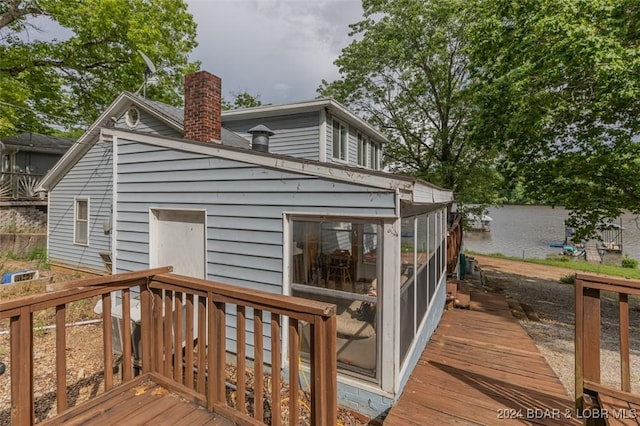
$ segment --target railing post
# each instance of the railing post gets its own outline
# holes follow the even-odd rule
[[[152,296],[149,288],[144,285],[140,285],[141,325],[142,361],[142,372],[147,373],[152,371],[152,362],[151,361],[153,352],[152,349],[152,331],[151,298]],[[154,362],[153,365],[157,365],[157,362]],[[160,354],[155,354],[156,358]]]
[[[29,306],[25,306],[20,309],[20,315],[11,318],[10,322],[11,342],[11,378],[12,424],[16,426],[29,425],[34,424],[35,420],[33,406],[33,335],[32,331],[33,325],[32,315]]]
[[[626,392],[631,392],[630,367],[630,352],[629,333],[630,329],[629,324],[629,318],[628,295],[625,293],[619,293],[619,325],[621,368],[621,389]]]
[[[600,290],[596,289],[587,288],[583,290],[584,298],[584,316],[583,343],[584,347],[583,352],[583,371],[584,379],[598,383],[600,383],[600,324],[601,320],[600,301]]]
[[[102,294],[103,320],[103,340],[104,362],[104,383],[105,391],[110,390],[113,386],[113,359],[112,336],[111,296],[111,293]]]
[[[130,299],[130,289],[128,288],[122,291],[122,352],[123,356],[122,363],[122,380],[125,381],[132,379],[132,345],[131,330]]]
[[[60,413],[67,409],[66,376],[66,304],[56,306],[56,384],[57,406],[57,412]]]
[[[209,329],[208,344],[208,365],[207,370],[208,374],[207,383],[207,409],[212,412],[215,404],[225,402],[226,343],[226,312],[225,303],[214,301],[213,292],[208,292],[208,325]]]
[[[164,348],[163,339],[164,333],[163,329],[164,325],[163,310],[163,303],[162,298],[163,292],[161,289],[153,288],[150,296],[152,308],[151,308],[152,312],[150,314],[153,327],[153,331],[151,331],[152,347],[152,361],[151,370],[160,374],[162,374],[163,368],[163,352]]]
[[[289,325],[288,329],[289,333],[289,340],[288,344],[289,348],[289,425],[294,426],[299,424],[299,355],[299,345],[300,341],[299,336],[298,320],[294,318],[289,317]]]
[[[325,319],[325,333],[326,369],[324,370],[326,387],[325,391],[327,396],[326,409],[327,420],[326,424],[331,426],[337,424],[337,397],[338,393],[337,388],[337,345],[336,341],[337,333],[337,322],[335,314]]]
[[[584,316],[583,293],[583,281],[580,279],[576,279],[574,285],[575,315],[575,404],[577,409],[583,409],[583,403],[584,381],[583,374],[583,340],[582,340],[584,325],[583,320]]]
[[[335,337],[336,329],[336,316],[326,317],[317,316],[311,328],[311,379],[313,383],[311,390],[311,420],[313,425],[335,425],[337,418],[337,401],[335,397],[337,388],[336,378],[337,361]],[[328,398],[329,394],[333,397]]]
[[[281,377],[282,372],[281,365],[281,347],[282,343],[281,338],[281,320],[280,315],[271,312],[271,354],[272,376],[272,389],[271,393],[272,413],[272,425],[277,426],[281,425],[281,401],[280,397]]]

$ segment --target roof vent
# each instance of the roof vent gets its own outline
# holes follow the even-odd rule
[[[269,138],[274,135],[274,132],[270,130],[270,129],[263,125],[258,125],[248,130],[248,131],[252,136],[252,149],[261,152],[269,152]]]

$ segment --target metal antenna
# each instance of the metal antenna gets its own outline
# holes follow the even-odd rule
[[[149,58],[140,50],[138,50],[139,53],[143,59],[146,65],[144,73],[143,93],[143,97],[146,98],[146,89],[148,82],[149,77],[156,73],[157,70],[155,66]]]

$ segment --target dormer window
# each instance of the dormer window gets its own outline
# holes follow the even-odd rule
[[[370,141],[369,146],[369,166],[371,169],[378,170],[380,167],[380,162],[379,164],[380,158],[380,145],[372,141]]]
[[[358,132],[357,138],[358,140],[358,166],[367,167],[367,147],[369,140],[363,134]]]
[[[348,161],[348,127],[346,124],[339,121],[334,118],[333,121],[333,158],[337,160],[344,161]]]
[[[363,134],[359,133],[357,135],[357,164],[360,166],[366,167],[367,157],[366,153],[368,141]]]

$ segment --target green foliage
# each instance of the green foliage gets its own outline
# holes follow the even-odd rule
[[[626,256],[621,260],[621,266],[624,268],[636,269],[638,266],[638,261],[635,259],[628,257],[628,255],[624,255]]]
[[[570,224],[576,228],[577,238],[594,237],[597,223],[615,220],[625,208],[635,214],[640,213],[640,146],[635,139],[640,127],[640,61],[639,26],[640,4],[633,0],[556,0],[505,2],[501,0],[475,0],[474,25],[469,27],[469,47],[475,104],[471,135],[476,143],[505,152],[503,170],[513,170],[528,198],[566,207],[570,210]]]
[[[468,124],[474,108],[468,69],[466,28],[474,18],[468,12],[466,1],[458,0],[364,0],[364,19],[351,25],[353,42],[343,50],[336,62],[340,72],[340,79],[331,83],[324,81],[318,91],[321,95],[334,97],[365,117],[375,126],[383,131],[391,143],[385,147],[385,162],[390,170],[422,178],[455,191],[459,203],[492,203],[496,201],[496,189],[501,177],[493,165],[495,150],[485,147],[478,149],[469,143]]]
[[[17,0],[0,4],[0,97],[0,134],[21,130],[48,132],[52,125],[63,125],[73,129],[93,122],[121,90],[135,91],[141,86],[145,64],[138,51],[143,51],[156,65],[158,83],[147,88],[147,95],[154,99],[174,104],[180,104],[183,75],[199,68],[199,63],[188,63],[188,55],[196,45],[196,25],[183,0],[82,0]],[[47,27],[51,33],[40,32],[39,27]]]
[[[570,262],[572,259],[568,256],[567,256],[560,254],[547,254],[546,259],[550,261],[565,262]]]
[[[49,269],[50,266],[47,253],[46,247],[42,246],[36,247],[30,252],[25,256],[27,260],[31,261],[35,261],[38,267],[42,269]]]
[[[234,98],[233,103],[223,99],[222,104],[223,110],[230,110],[237,109],[250,108],[257,107],[262,105],[259,94],[251,95],[246,89],[238,92],[233,92],[231,93]]]
[[[561,276],[560,280],[560,283],[567,284],[571,284],[571,285],[575,284],[576,276],[576,274],[568,274],[570,275],[565,275]]]

